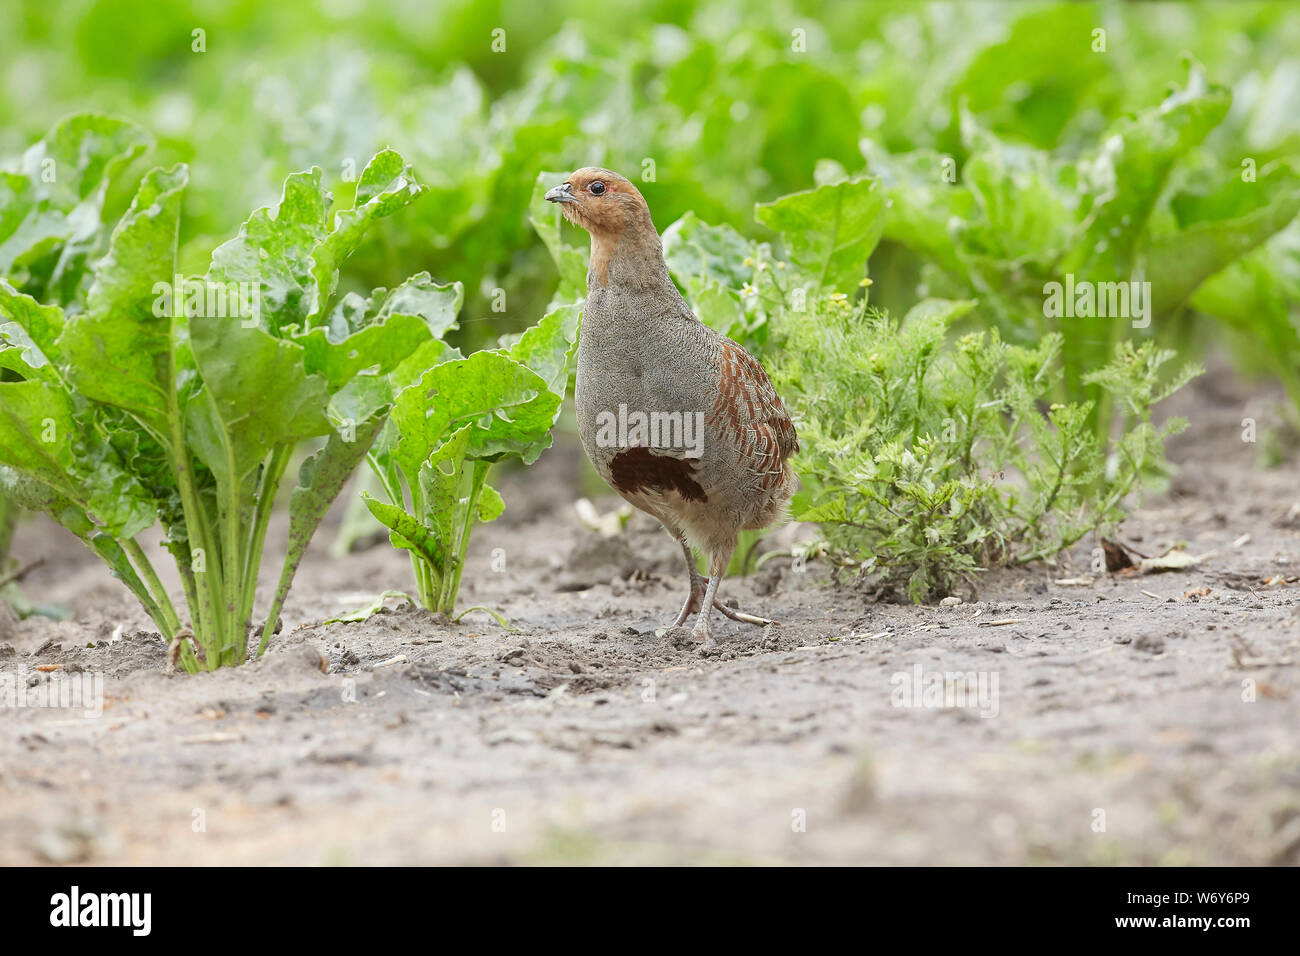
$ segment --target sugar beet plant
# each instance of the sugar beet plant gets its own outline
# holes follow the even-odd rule
[[[366,496],[367,508],[389,529],[392,544],[409,552],[419,600],[424,607],[448,618],[454,617],[471,533],[476,522],[495,520],[505,508],[500,494],[486,482],[493,463],[511,457],[530,465],[551,442],[551,432],[569,383],[569,367],[575,350],[580,306],[570,305],[557,307],[509,346],[465,356],[436,342],[376,386],[383,396],[391,396],[393,412],[368,457],[388,501]]]
[[[104,223],[104,208],[110,187],[124,179],[123,172],[148,146],[151,140],[143,130],[127,121],[94,113],[80,113],[65,118],[0,174],[0,277],[7,277],[14,287],[39,302],[79,310],[84,307],[90,260],[101,253],[111,226]],[[0,492],[0,569],[7,570],[10,543],[20,509],[14,499]],[[31,608],[13,586],[5,594],[21,613]],[[0,381],[18,381],[22,377],[15,371],[0,367]]]
[[[392,290],[335,298],[339,266],[355,249],[372,223],[411,202],[421,191],[399,154],[383,150],[360,173],[352,207],[335,211],[318,169],[289,176],[277,208],[257,210],[233,239],[216,249],[205,277],[180,277],[175,253],[187,172],[184,166],[149,171],[90,274],[83,308],[43,303],[8,282],[0,284],[0,362],[15,380],[0,382],[0,486],[28,508],[45,511],[89,545],[138,598],[189,672],[245,661],[256,590],[271,510],[295,444],[311,439],[325,442],[303,465],[290,498],[288,551],[258,649],[264,650],[301,557],[325,511],[386,421],[390,405],[365,381],[377,382],[455,321],[438,288],[422,273]],[[178,569],[190,614],[187,630],[138,538],[157,521]]]

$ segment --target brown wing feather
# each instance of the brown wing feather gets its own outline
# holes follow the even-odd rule
[[[795,428],[781,400],[761,364],[743,348],[729,339],[723,339],[719,351],[719,392],[710,412],[710,419],[723,438],[732,442],[738,449],[740,460],[748,464],[762,489],[774,494],[784,489],[788,482],[787,460],[799,450]]]

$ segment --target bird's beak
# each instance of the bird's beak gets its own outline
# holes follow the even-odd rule
[[[564,183],[549,190],[544,197],[546,201],[561,203],[576,203],[578,199],[573,195],[571,184]]]

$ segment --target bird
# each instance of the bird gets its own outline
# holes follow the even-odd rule
[[[742,529],[765,529],[781,520],[799,483],[789,460],[800,450],[794,424],[761,363],[743,347],[700,321],[671,279],[660,238],[642,193],[625,176],[591,165],[577,170],[543,196],[559,206],[565,219],[591,234],[586,298],[579,333],[575,393],[578,432],[583,448],[599,475],[633,506],[657,519],[681,547],[687,566],[690,591],[671,627],[682,627],[694,612],[698,615],[690,637],[704,647],[716,646],[712,623],[714,609],[738,622],[764,626],[774,622],[726,606],[717,595]],[[707,583],[699,573],[692,546],[706,558]]]

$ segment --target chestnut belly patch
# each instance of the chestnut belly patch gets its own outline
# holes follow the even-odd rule
[[[674,491],[688,501],[706,502],[707,498],[703,489],[693,477],[695,465],[686,459],[654,455],[647,447],[635,447],[619,452],[610,462],[611,482],[616,489],[624,494],[633,494],[643,491]]]

